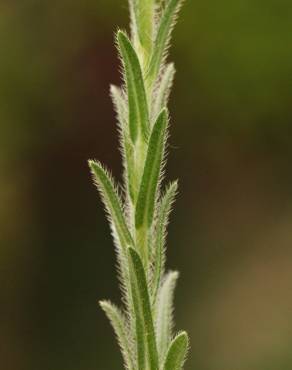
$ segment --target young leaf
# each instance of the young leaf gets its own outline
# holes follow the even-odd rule
[[[172,336],[173,322],[173,302],[175,285],[179,275],[178,272],[174,271],[167,274],[163,283],[160,289],[159,294],[157,308],[156,326],[157,344],[159,354],[161,359],[163,359],[167,350],[169,344]]]
[[[156,37],[154,44],[153,51],[150,61],[149,68],[147,74],[148,84],[151,86],[153,82],[156,78],[163,63],[167,48],[169,44],[171,33],[175,23],[178,12],[182,4],[183,0],[169,0],[162,14],[159,25]]]
[[[188,349],[189,344],[189,340],[188,336],[186,332],[181,332],[173,339],[168,350],[164,365],[163,370],[181,370],[185,360]]]
[[[150,139],[142,178],[136,206],[135,223],[137,229],[138,229],[145,225],[150,227],[152,223],[157,190],[162,166],[165,145],[167,124],[168,124],[168,118],[166,109],[163,109],[156,121],[153,128]]]
[[[135,12],[135,1],[137,0],[128,0],[129,5],[130,17],[130,21],[131,39],[132,39],[135,46],[137,46],[139,41],[139,38],[137,24]]]
[[[128,96],[129,114],[129,129],[132,142],[135,143],[140,133],[146,142],[148,138],[149,122],[149,116],[147,99],[145,90],[143,77],[139,60],[137,55],[129,39],[122,31],[119,31],[117,35],[117,39],[122,59],[126,76],[126,83]]]
[[[136,196],[137,190],[137,177],[135,165],[134,147],[129,135],[128,124],[127,125],[128,119],[127,113],[128,111],[125,98],[122,93],[121,89],[111,84],[111,88],[110,90],[113,102],[117,113],[117,117],[119,122],[119,131],[120,135],[121,151],[123,162],[124,172],[125,188],[129,191],[130,199],[134,202]]]
[[[127,123],[128,119],[127,114],[127,103],[122,91],[121,88],[118,87],[114,85],[110,85],[110,93],[116,111],[119,124],[121,130],[126,130],[127,132]]]
[[[152,48],[154,25],[154,20],[155,0],[132,0],[136,25],[140,43],[142,47],[146,54],[146,58],[150,53]]]
[[[91,169],[95,182],[100,192],[107,211],[113,232],[114,242],[115,240],[118,265],[118,276],[123,297],[123,302],[125,303],[128,313],[130,313],[132,301],[131,294],[131,287],[129,279],[128,259],[127,254],[127,248],[129,245],[133,245],[133,241],[125,221],[121,201],[115,188],[112,178],[99,162],[89,161],[89,165]]]
[[[168,224],[169,220],[169,216],[172,206],[175,197],[177,193],[178,183],[175,181],[169,185],[159,205],[158,215],[157,219],[156,234],[153,251],[154,251],[153,256],[154,260],[153,262],[154,266],[153,281],[152,295],[152,299],[153,305],[156,300],[157,294],[164,271],[165,257],[165,252],[164,248],[166,235],[166,231]]]
[[[127,370],[134,370],[135,368],[132,356],[126,324],[125,319],[121,311],[114,305],[110,302],[106,301],[101,301],[100,304],[101,308],[103,309],[111,323],[116,334],[123,356],[125,364]]]
[[[127,226],[122,209],[121,202],[113,184],[113,181],[108,173],[99,162],[89,161],[89,165],[91,169],[94,179],[103,199],[106,208],[113,227],[117,234],[120,244],[123,249],[126,249],[129,245],[133,245],[133,241]]]
[[[150,302],[147,283],[146,278],[144,267],[139,255],[133,248],[129,248],[129,255],[131,263],[132,264],[138,290],[141,307],[145,329],[144,336],[145,334],[147,345],[147,350],[150,370],[158,370],[158,355],[157,351],[155,335]]]
[[[173,63],[169,63],[165,68],[162,75],[161,79],[157,85],[153,99],[153,104],[151,115],[155,120],[159,113],[167,104],[173,82],[175,71],[174,65]]]

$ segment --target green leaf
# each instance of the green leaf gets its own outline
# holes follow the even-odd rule
[[[123,296],[123,300],[129,313],[131,312],[131,303],[132,305],[131,290],[128,263],[127,249],[129,245],[134,245],[133,240],[127,226],[122,208],[122,204],[111,177],[109,174],[99,162],[89,161],[89,165],[91,169],[95,182],[100,192],[107,211],[109,220],[112,228],[112,233],[115,241],[118,264],[118,274],[121,285],[120,285]]]
[[[163,63],[170,40],[171,33],[175,23],[177,16],[179,10],[182,4],[183,0],[169,0],[162,14],[158,28],[156,38],[154,43],[153,52],[150,61],[149,68],[147,74],[148,84],[151,86],[153,82],[156,78]]]
[[[146,58],[151,53],[153,41],[154,21],[155,0],[132,0],[134,13],[135,19],[134,23],[136,26],[137,33],[139,37],[139,40],[145,54]]]
[[[137,358],[137,364],[138,370],[145,370],[145,356],[147,351],[147,347],[145,335],[145,326],[143,314],[142,309],[142,305],[140,297],[139,289],[136,277],[136,273],[130,255],[128,255],[129,272],[131,289],[131,293],[133,308],[133,312],[130,316],[132,321],[134,321],[135,325],[135,338]]]
[[[149,117],[148,106],[144,83],[143,77],[139,60],[135,50],[127,36],[122,31],[118,31],[117,38],[118,44],[123,63],[126,76],[126,83],[128,96],[129,114],[129,129],[132,142],[135,143],[140,134],[146,142],[148,140],[149,124]]]
[[[160,203],[159,203],[157,220],[156,223],[156,228],[155,232],[156,234],[153,251],[153,260],[154,270],[153,277],[152,300],[153,304],[155,303],[162,276],[163,276],[164,272],[165,258],[165,243],[167,228],[169,220],[169,216],[175,197],[177,193],[178,185],[177,180],[169,185]]]
[[[132,356],[131,346],[129,340],[129,334],[127,328],[125,317],[119,309],[109,301],[101,301],[100,304],[101,308],[103,309],[111,323],[117,337],[123,356],[125,364],[126,369],[130,370],[134,370],[135,368]]]
[[[152,316],[151,308],[147,284],[145,271],[141,259],[139,255],[133,248],[129,248],[129,254],[130,260],[132,264],[137,286],[138,287],[139,299],[142,314],[145,328],[144,335],[146,339],[147,345],[147,350],[150,370],[158,370],[158,356],[154,328]]]
[[[124,250],[129,246],[134,244],[131,235],[129,231],[124,217],[121,201],[116,190],[111,177],[109,174],[100,163],[90,160],[89,163],[95,182],[100,192],[107,211],[109,216],[110,221],[112,225],[114,236],[116,233],[119,243]]]
[[[128,0],[129,5],[130,17],[130,21],[131,39],[136,47],[139,42],[139,37],[138,33],[136,17],[135,12],[135,4],[136,0]]]
[[[130,198],[134,202],[135,197],[137,192],[137,178],[135,164],[135,159],[134,150],[135,150],[129,135],[128,123],[128,111],[125,98],[121,89],[111,84],[111,88],[110,90],[112,99],[117,113],[117,117],[119,122],[119,129],[121,148],[121,152],[123,161],[125,186],[129,192]]]
[[[179,274],[175,271],[174,271],[167,274],[163,283],[159,291],[158,301],[157,303],[156,324],[157,346],[161,358],[164,358],[166,352],[172,336],[173,324],[173,307],[174,291]]]
[[[164,365],[163,370],[181,370],[185,360],[187,353],[189,344],[189,340],[188,336],[186,332],[181,332],[173,339],[168,350]]]
[[[173,82],[175,71],[174,65],[175,64],[171,63],[166,66],[164,71],[163,72],[161,79],[157,85],[154,92],[153,101],[152,106],[153,104],[151,115],[155,120],[159,113],[167,104]]]
[[[152,223],[157,192],[162,167],[165,148],[166,132],[168,121],[168,117],[166,109],[163,109],[156,121],[153,128],[150,139],[142,178],[136,206],[135,223],[137,229],[138,229],[145,225],[150,227]]]

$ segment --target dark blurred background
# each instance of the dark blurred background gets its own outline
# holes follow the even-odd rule
[[[192,348],[185,370],[292,370],[292,112],[292,0],[188,0],[185,5],[175,32],[171,58],[177,65],[177,78],[170,105],[172,119],[168,179],[180,178],[180,192],[171,221],[168,242],[168,266],[182,272],[176,296],[176,326],[190,331]],[[112,169],[116,179],[122,176],[114,114],[108,92],[110,83],[120,83],[113,33],[117,26],[128,27],[127,0],[2,0],[0,6],[0,251],[1,255],[0,274],[1,287],[0,310],[0,361],[2,370],[114,370],[122,368],[122,361],[109,324],[97,305],[97,299],[108,298],[119,303],[118,281],[115,277],[115,258],[109,230],[97,192],[92,184],[86,162],[87,158],[98,158]]]

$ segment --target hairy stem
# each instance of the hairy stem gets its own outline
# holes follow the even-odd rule
[[[182,0],[129,0],[131,19],[131,38],[124,31],[118,31],[116,39],[123,68],[122,72],[124,84],[121,88],[111,86],[111,94],[117,114],[119,125],[124,174],[124,184],[116,186],[108,171],[97,161],[89,161],[94,180],[100,192],[106,209],[116,248],[124,307],[120,309],[107,301],[102,301],[101,306],[110,320],[120,345],[126,370],[181,370],[185,359],[188,346],[188,335],[183,332],[174,337],[173,328],[173,300],[175,284],[178,276],[177,272],[165,272],[166,251],[165,242],[169,215],[177,190],[177,182],[173,182],[166,190],[162,192],[162,180],[164,169],[169,117],[167,105],[175,70],[173,64],[165,64],[171,33]],[[124,190],[124,198],[119,195],[121,186]]]

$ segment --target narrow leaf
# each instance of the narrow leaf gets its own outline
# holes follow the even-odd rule
[[[163,64],[164,58],[169,44],[171,33],[175,23],[177,14],[182,4],[183,0],[169,0],[162,14],[159,25],[155,41],[147,75],[148,81],[151,85],[156,78],[159,72],[160,68]]]
[[[112,228],[112,233],[115,241],[118,264],[118,273],[123,299],[129,314],[131,313],[131,305],[132,301],[131,294],[131,287],[129,274],[127,250],[128,246],[134,244],[126,223],[122,207],[122,204],[111,177],[99,162],[89,161],[89,165],[91,169],[95,182],[100,192],[107,211],[109,220]],[[131,319],[130,322],[132,324]]]
[[[114,186],[113,181],[108,173],[99,162],[89,161],[89,165],[91,169],[94,179],[103,199],[103,201],[107,210],[112,226],[117,234],[120,244],[123,249],[126,249],[129,245],[133,245],[133,241],[127,226],[124,216],[121,204],[121,201]]]
[[[166,131],[168,120],[166,109],[163,109],[154,125],[149,142],[145,165],[140,187],[136,208],[135,220],[136,230],[146,225],[150,227],[152,223],[157,190],[161,171],[164,153],[166,136]]]
[[[106,301],[100,301],[100,305],[106,314],[112,325],[118,340],[123,356],[126,368],[126,369],[130,370],[134,370],[135,368],[133,360],[132,355],[131,349],[129,341],[129,337],[125,319],[121,311],[114,305],[110,302]]]
[[[178,272],[174,271],[167,274],[159,292],[158,304],[157,305],[156,327],[157,343],[158,351],[162,360],[164,357],[170,342],[172,336],[173,324],[173,305],[174,291],[178,277],[179,276]]]
[[[155,240],[153,251],[154,251],[153,255],[154,261],[153,260],[154,268],[153,279],[152,300],[153,304],[155,303],[162,276],[163,276],[164,272],[165,256],[165,244],[166,232],[169,220],[169,216],[177,191],[178,185],[177,180],[169,185],[159,205],[156,230],[155,231],[156,235]]]
[[[141,307],[145,329],[144,334],[146,338],[148,355],[149,362],[149,366],[150,370],[158,370],[158,356],[152,315],[148,289],[145,272],[141,259],[139,255],[133,248],[129,248],[129,255],[133,268],[135,276],[139,294],[139,299]]]
[[[138,33],[136,17],[135,10],[135,4],[136,0],[128,0],[129,5],[130,17],[130,21],[131,39],[132,39],[135,46],[137,46],[139,41],[139,37]]]
[[[128,256],[128,260],[130,276],[131,294],[133,306],[133,314],[131,315],[131,319],[135,324],[135,337],[137,360],[137,364],[138,370],[145,370],[145,364],[147,349],[147,345],[145,335],[145,330],[146,332],[143,314],[142,305],[140,297],[139,289],[136,276],[136,272],[131,260],[131,256]]]
[[[174,65],[175,64],[171,63],[166,66],[160,81],[159,82],[155,91],[153,99],[152,117],[152,118],[156,119],[159,113],[167,104],[173,82],[175,71]]]
[[[114,85],[110,85],[110,94],[116,111],[119,124],[121,130],[127,130],[128,113],[126,112],[128,111],[125,97],[123,95],[122,89]]]
[[[174,338],[170,345],[165,361],[164,365],[163,370],[181,370],[185,360],[187,353],[189,344],[189,340],[188,336],[186,332],[181,332]]]
[[[137,55],[128,37],[120,30],[117,35],[117,39],[123,63],[126,76],[126,83],[128,96],[129,114],[129,126],[130,136],[134,144],[140,134],[146,142],[148,138],[149,122],[149,116],[147,100],[143,79],[140,63]]]
[[[125,98],[121,89],[111,84],[111,88],[110,90],[112,99],[117,113],[117,117],[119,122],[119,129],[121,148],[121,152],[123,161],[125,186],[129,191],[130,199],[134,201],[137,191],[137,178],[136,174],[135,165],[134,147],[129,135],[128,124],[128,111]]]
[[[145,52],[146,56],[150,54],[152,47],[153,40],[154,22],[154,18],[155,0],[133,0],[134,6],[135,21],[137,26],[137,32],[139,37],[140,43],[142,47]]]

